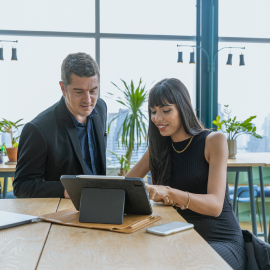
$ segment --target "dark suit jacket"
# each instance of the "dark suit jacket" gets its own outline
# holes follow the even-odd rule
[[[15,196],[21,198],[63,197],[64,197],[64,188],[60,180],[61,175],[74,175],[87,174],[81,149],[74,124],[65,103],[63,96],[59,102],[50,107],[24,126],[20,139],[18,151],[18,161],[16,169],[15,178],[13,184]],[[95,107],[98,114],[93,119],[93,124],[98,148],[100,152],[101,166],[100,171],[102,175],[106,175],[106,149],[107,135],[106,131],[107,109],[106,104],[102,99],[98,99]]]

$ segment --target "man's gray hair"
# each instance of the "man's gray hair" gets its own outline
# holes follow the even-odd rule
[[[99,68],[95,60],[88,54],[79,52],[80,53],[77,53],[69,54],[64,60],[61,67],[61,78],[66,90],[67,86],[71,83],[71,75],[74,74],[80,77],[91,77],[96,75],[98,76],[98,80],[100,81],[100,77]]]

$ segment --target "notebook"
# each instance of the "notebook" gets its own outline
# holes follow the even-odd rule
[[[0,211],[0,229],[4,229],[20,225],[38,221],[39,218],[36,216],[22,214],[4,211]]]

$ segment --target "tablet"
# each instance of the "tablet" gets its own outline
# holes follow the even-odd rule
[[[64,187],[67,191],[71,199],[76,210],[80,211],[80,202],[81,198],[82,190],[86,188],[105,189],[121,189],[125,191],[125,198],[124,213],[129,214],[148,215],[152,214],[152,209],[151,204],[149,200],[148,195],[143,179],[139,178],[132,178],[121,176],[105,176],[83,175],[63,175],[60,179]]]

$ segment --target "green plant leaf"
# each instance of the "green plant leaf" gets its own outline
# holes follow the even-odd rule
[[[136,88],[132,79],[129,86],[124,80],[120,79],[124,86],[123,90],[119,88],[116,84],[112,82],[113,85],[124,94],[124,98],[119,98],[115,100],[119,103],[124,106],[128,109],[124,121],[119,130],[117,134],[118,144],[119,147],[119,139],[127,150],[126,155],[127,160],[126,164],[129,166],[132,153],[134,149],[135,141],[137,141],[137,149],[141,144],[143,139],[145,139],[147,135],[147,130],[146,125],[144,121],[146,118],[142,111],[142,105],[146,102],[147,92],[144,85],[143,87],[141,78],[137,87]],[[116,117],[110,121],[109,125],[110,127],[111,123],[118,117]]]

